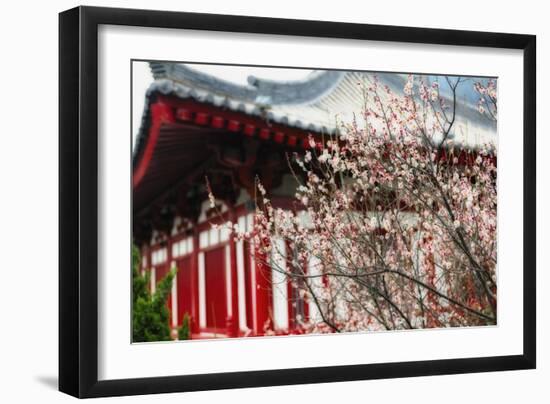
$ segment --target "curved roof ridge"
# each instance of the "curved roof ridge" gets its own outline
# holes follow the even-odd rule
[[[165,79],[184,84],[192,88],[200,88],[210,92],[244,101],[254,102],[258,90],[251,86],[245,85],[239,85],[192,68],[184,64],[164,62],[149,62],[152,74],[155,80]]]
[[[142,121],[142,127],[136,143],[136,150],[140,149],[141,139],[146,137],[149,114],[148,108],[151,100],[157,94],[173,95],[182,99],[193,99],[198,102],[210,104],[214,106],[264,118],[282,125],[318,133],[338,133],[340,129],[338,121],[351,121],[356,113],[360,112],[363,107],[362,93],[358,84],[368,79],[372,75],[377,75],[382,85],[386,85],[397,94],[401,94],[408,77],[402,73],[325,70],[315,70],[301,80],[281,81],[262,79],[250,76],[247,84],[237,84],[194,69],[185,65],[166,62],[151,62],[150,66],[155,79],[147,91],[145,109]],[[464,83],[458,94],[460,102],[456,110],[456,121],[449,138],[453,138],[455,143],[474,147],[481,142],[485,143],[486,139],[492,143],[497,141],[497,124],[483,116],[471,102],[473,87],[471,83]],[[449,97],[443,84],[440,89],[440,97],[447,101]],[[426,80],[432,77],[425,75]]]
[[[239,85],[193,68],[186,64],[162,62],[149,62],[154,79],[159,80],[166,79],[186,85],[193,88],[199,88],[215,94],[240,101],[263,105],[304,104],[310,104],[317,101],[335,88],[345,76],[345,72],[325,70],[316,70],[310,73],[306,78],[299,80],[278,81],[258,78],[254,76],[248,76],[248,85]]]
[[[263,104],[275,105],[286,104],[310,104],[314,103],[332,91],[341,81],[344,77],[346,73],[341,71],[329,70],[313,70],[305,79],[296,80],[278,81],[258,78],[254,76],[248,76],[248,83],[258,89],[258,97],[256,101]]]

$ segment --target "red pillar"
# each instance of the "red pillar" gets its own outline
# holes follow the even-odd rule
[[[254,318],[255,308],[253,298],[253,293],[255,293],[255,286],[252,282],[252,253],[249,241],[244,241],[243,246],[244,263],[245,293],[246,321],[247,327],[251,330],[251,334],[255,335],[256,331],[254,328]]]
[[[173,242],[171,234],[167,238],[166,246],[167,250],[167,255],[166,270],[165,277],[172,269],[172,259],[173,261],[172,252],[172,242]],[[169,313],[169,326],[172,331],[173,325],[172,327],[174,314],[172,310],[172,289],[174,285],[178,280],[174,277],[172,281],[172,287],[168,295],[167,302],[168,309]]]
[[[228,318],[227,326],[229,335],[231,337],[237,337],[239,334],[239,328],[238,287],[236,243],[231,237],[229,241],[230,253],[230,261],[231,269],[230,273],[231,279],[231,307],[232,316]],[[236,223],[236,218],[235,211],[232,209],[229,213],[230,222]]]
[[[272,316],[273,312],[273,307],[272,302],[273,298],[272,293],[271,270],[270,266],[267,264],[265,255],[260,253],[256,250],[255,268],[256,286],[255,290],[256,296],[256,315],[257,327],[255,331],[257,335],[264,335],[264,327],[269,320],[271,329],[273,326]]]
[[[288,331],[291,332],[297,327],[296,320],[297,308],[296,289],[292,282],[292,277],[287,277],[287,300],[288,322]],[[285,244],[286,254],[286,271],[293,273],[295,272],[295,268],[293,266],[293,253],[290,247],[290,242],[287,241]]]
[[[197,226],[194,225],[192,239],[193,237],[193,249],[191,259],[191,297],[192,304],[191,317],[191,332],[195,334],[199,332],[199,313],[198,272],[198,252],[199,248],[198,231]]]

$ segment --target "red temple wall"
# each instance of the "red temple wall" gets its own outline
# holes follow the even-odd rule
[[[226,221],[231,216],[249,230],[252,229],[252,214],[246,211],[245,206],[240,206],[226,212],[220,218],[204,220],[192,229],[186,228],[180,231],[176,230],[169,236],[148,246],[143,246],[142,251],[146,268],[152,271],[155,285],[166,275],[171,267],[177,267],[173,295],[175,299],[170,295],[167,303],[170,313],[170,324],[174,327],[181,326],[184,313],[188,313],[191,318],[192,338],[200,338],[263,335],[274,328],[274,297],[272,281],[272,271],[269,265],[269,257],[261,256],[250,242],[236,242],[221,230],[212,230],[212,223]],[[305,302],[299,302],[306,307],[302,310],[296,304],[297,293],[289,283],[288,288],[288,328],[275,330],[281,334],[295,332],[298,326],[295,315],[308,310]]]

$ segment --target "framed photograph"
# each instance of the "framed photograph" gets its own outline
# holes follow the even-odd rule
[[[527,35],[171,12],[80,7],[60,13],[60,148],[59,389],[78,398],[525,369],[536,368],[535,209],[535,71],[536,39]]]

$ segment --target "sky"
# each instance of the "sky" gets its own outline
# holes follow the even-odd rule
[[[300,69],[266,68],[262,67],[230,66],[193,64],[191,67],[204,72],[234,83],[242,85],[247,84],[247,78],[251,75],[264,79],[289,80],[298,80],[303,78],[309,74],[312,70]],[[147,62],[135,61],[133,63],[132,79],[133,91],[132,108],[133,112],[132,121],[133,141],[134,143],[140,126],[144,106],[145,94],[147,89],[153,81],[153,77],[150,70]]]

